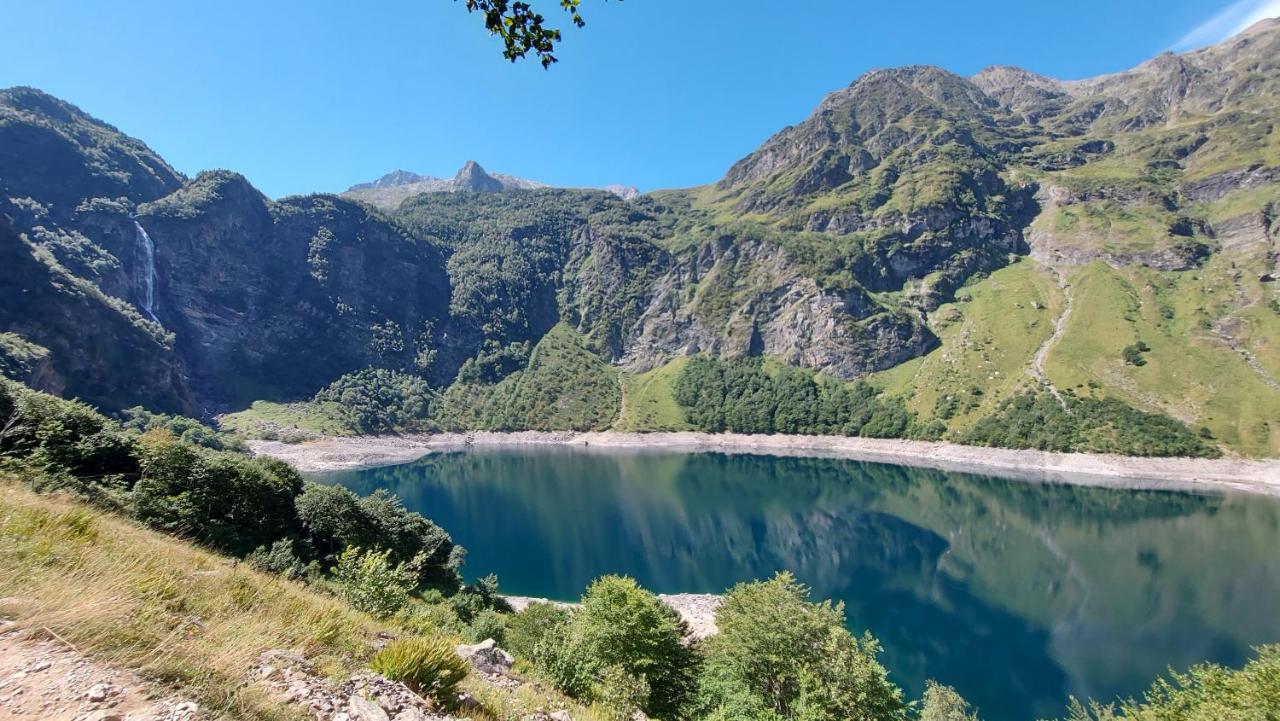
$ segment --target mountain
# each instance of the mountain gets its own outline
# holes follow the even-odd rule
[[[438,181],[442,180],[431,176],[421,175],[405,170],[396,170],[386,174],[374,181],[356,184],[348,188],[347,192],[352,192],[366,190],[378,190],[417,183]]]
[[[538,182],[503,174],[489,174],[477,162],[468,160],[451,179],[442,179],[401,170],[393,171],[372,182],[356,184],[344,192],[343,196],[392,210],[407,198],[423,193],[470,191],[483,192],[496,192],[518,189],[527,190],[550,187]]]
[[[423,193],[452,192],[463,190],[482,192],[499,192],[507,190],[533,190],[552,187],[539,182],[500,173],[488,173],[477,162],[468,160],[451,179],[442,179],[401,170],[391,172],[374,181],[353,185],[344,192],[343,196],[388,209],[395,209],[407,198]],[[629,201],[641,193],[634,187],[615,184],[603,189]]]
[[[1183,55],[1164,54],[1126,73],[1065,82],[1001,65],[967,78],[927,65],[875,70],[827,96],[807,120],[781,131],[707,187],[647,194],[539,187],[468,163],[448,181],[399,171],[344,193],[269,200],[234,172],[214,171],[183,178],[140,142],[62,101],[23,87],[0,93],[0,239],[10,260],[0,272],[0,367],[34,384],[113,409],[136,404],[203,415],[243,408],[253,400],[300,401],[348,373],[371,366],[419,376],[441,391],[430,404],[430,423],[455,428],[657,427],[907,435],[1000,445],[1163,454],[1222,450],[1253,456],[1280,454],[1280,224],[1280,23],[1269,20],[1219,45]],[[329,397],[386,399],[386,388],[336,388]]]

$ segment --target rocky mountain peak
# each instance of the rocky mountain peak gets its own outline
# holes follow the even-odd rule
[[[611,193],[625,200],[630,200],[639,196],[640,192],[637,187],[618,184],[609,184],[602,189]]]
[[[382,189],[426,181],[433,181],[438,179],[427,175],[423,175],[402,169],[398,169],[382,176],[374,181],[355,184],[348,188],[348,192],[369,189]]]
[[[459,170],[452,181],[455,190],[468,190],[482,192],[498,192],[504,189],[504,183],[490,175],[477,163],[469,159]]]

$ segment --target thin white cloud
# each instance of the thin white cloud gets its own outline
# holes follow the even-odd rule
[[[1280,17],[1280,0],[1237,0],[1178,40],[1170,49],[1179,52],[1195,49],[1220,42],[1242,31],[1260,20],[1267,18]]]

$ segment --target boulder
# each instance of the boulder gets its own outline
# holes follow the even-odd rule
[[[347,713],[351,721],[390,721],[390,718],[385,710],[378,704],[358,695],[353,695],[349,697]]]
[[[514,663],[514,657],[510,654],[498,647],[493,639],[487,639],[479,643],[470,645],[464,644],[456,647],[456,653],[478,671],[494,674],[501,674],[509,671]]]

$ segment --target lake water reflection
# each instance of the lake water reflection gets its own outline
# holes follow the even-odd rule
[[[442,526],[467,548],[467,574],[497,573],[507,593],[572,600],[596,575],[625,572],[656,592],[720,592],[734,583],[790,569],[819,596],[843,600],[852,630],[869,629],[881,640],[893,678],[915,696],[929,677],[955,686],[991,721],[1060,717],[1069,695],[1105,698],[1139,693],[1163,669],[1208,660],[1239,664],[1256,644],[1280,641],[1280,503],[1277,499],[1054,486],[848,460],[713,454],[644,453],[554,448],[442,453],[405,465],[312,476],[365,494],[384,487]]]

